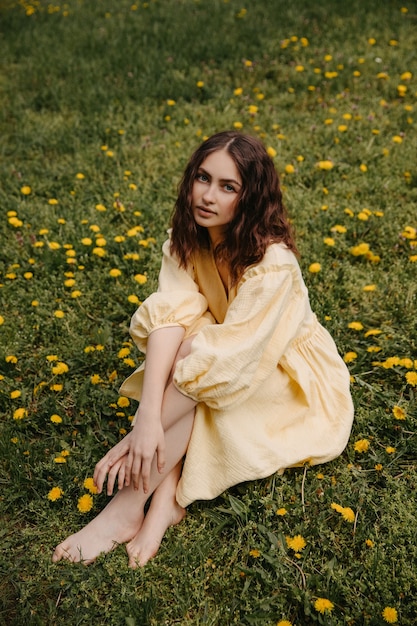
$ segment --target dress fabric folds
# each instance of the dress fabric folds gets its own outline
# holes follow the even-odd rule
[[[158,291],[148,297],[132,317],[130,332],[138,348],[146,354],[147,338],[152,331],[165,326],[182,325],[186,330],[186,336],[194,336],[190,355],[177,363],[173,381],[178,390],[197,401],[194,425],[177,491],[177,502],[184,507],[196,500],[214,498],[231,486],[245,481],[259,479],[304,463],[318,464],[332,460],[344,450],[350,434],[354,413],[350,390],[350,376],[332,338],[311,310],[307,291],[295,255],[282,244],[270,244],[261,262],[247,269],[236,286],[225,289],[210,251],[204,251],[195,256],[193,266],[184,271],[170,253],[169,240],[164,243]],[[121,385],[121,394],[140,400],[145,362]]]

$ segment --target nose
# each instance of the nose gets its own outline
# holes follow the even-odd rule
[[[208,184],[205,188],[203,195],[203,199],[205,203],[210,204],[214,203],[215,201],[215,192],[214,187],[212,184]]]

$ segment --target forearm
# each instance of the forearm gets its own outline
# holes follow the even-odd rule
[[[140,413],[146,412],[147,414],[160,415],[164,393],[179,348],[184,338],[185,330],[182,326],[172,326],[155,330],[148,337],[142,396],[139,409]]]

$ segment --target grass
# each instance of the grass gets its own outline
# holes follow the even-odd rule
[[[416,534],[416,272],[416,197],[417,17],[413,3],[366,0],[285,3],[271,0],[243,5],[238,1],[156,0],[134,4],[125,1],[9,2],[0,4],[0,197],[2,210],[0,226],[0,442],[1,478],[0,625],[62,625],[276,625],[283,619],[295,626],[413,624],[417,613]],[[139,302],[155,289],[160,258],[179,177],[192,150],[207,134],[236,125],[259,136],[274,153],[298,236],[302,266],[313,308],[334,337],[351,370],[356,417],[350,442],[340,458],[324,466],[300,468],[266,480],[237,486],[213,501],[193,503],[183,524],[169,531],[157,557],[142,570],[130,571],[122,545],[90,567],[50,562],[51,550],[63,537],[81,527],[105,505],[106,497],[92,494],[92,509],[82,514],[76,507],[98,458],[127,431],[135,407],[118,396],[118,386],[141,359],[128,336],[129,319]]]

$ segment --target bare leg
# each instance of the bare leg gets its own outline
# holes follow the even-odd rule
[[[135,537],[128,543],[126,547],[129,558],[129,565],[133,568],[139,566],[143,566],[152,558],[156,555],[166,531],[171,526],[178,524],[185,517],[186,511],[177,503],[175,495],[182,468],[182,462],[180,462],[163,481],[153,494],[150,506],[143,523]]]
[[[83,561],[86,565],[93,562],[100,553],[110,551],[116,546],[131,540],[136,536],[143,522],[144,516],[144,509],[148,496],[140,489],[136,492],[132,486],[124,488],[118,492],[101,513],[79,532],[70,536],[56,548],[52,558],[54,562],[65,559],[75,562]],[[167,452],[166,457],[166,468],[164,473],[160,474],[157,469],[155,459],[152,466],[150,491],[152,494],[164,480],[170,478],[167,486],[172,484],[171,472],[179,463],[186,451],[192,428],[194,416],[194,411],[190,411],[166,430],[165,435]]]

